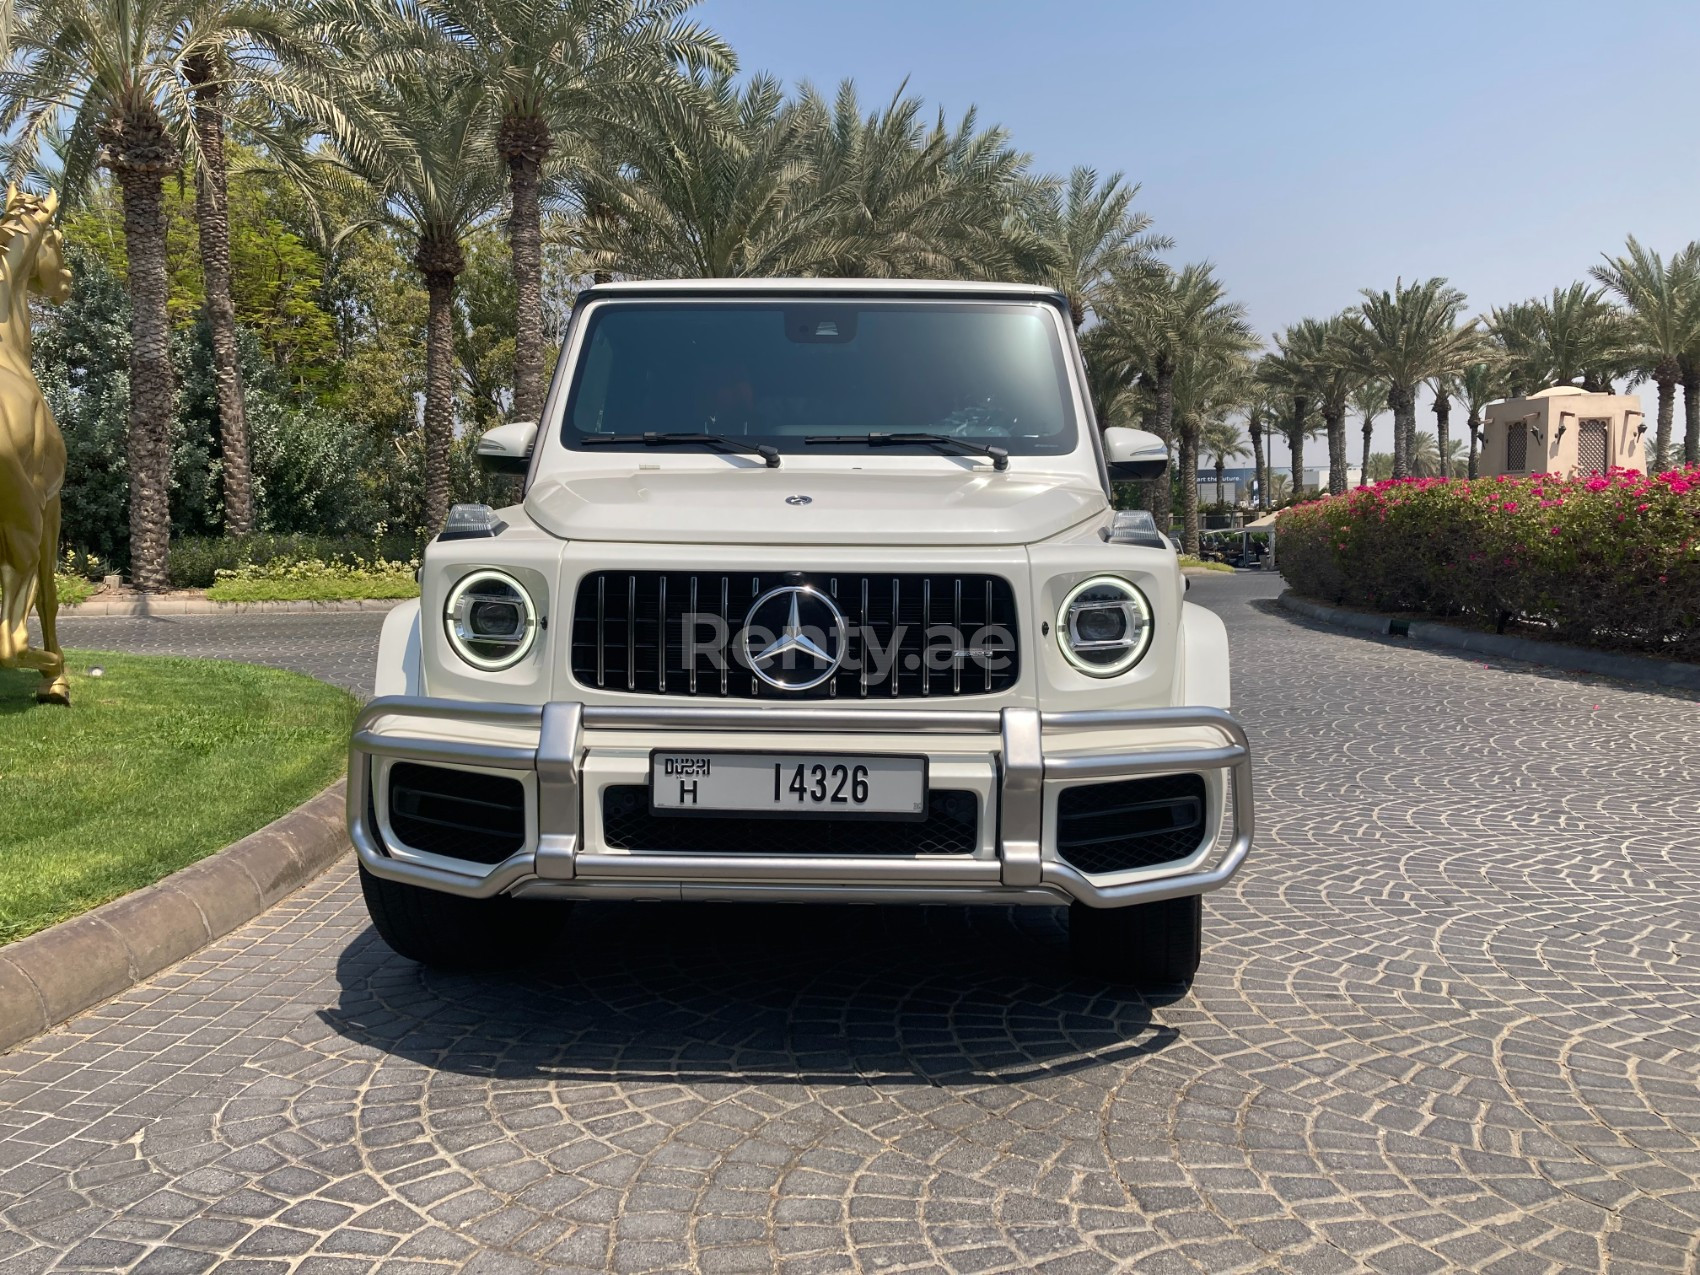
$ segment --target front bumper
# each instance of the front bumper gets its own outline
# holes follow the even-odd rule
[[[361,712],[352,735],[347,795],[349,833],[362,863],[374,875],[473,898],[504,894],[574,898],[756,898],[883,902],[1064,904],[1118,907],[1207,892],[1231,880],[1250,852],[1253,830],[1249,743],[1239,722],[1224,710],[1200,707],[1043,713],[1036,710],[864,709],[738,705],[672,707],[588,705],[566,701],[531,707],[392,695],[373,700]],[[585,836],[595,806],[586,800],[606,766],[632,767],[646,747],[760,737],[763,748],[843,752],[845,734],[916,752],[917,736],[940,745],[966,772],[977,758],[986,775],[986,816],[993,832],[982,855],[955,857],[717,855],[613,851]],[[1047,796],[1073,783],[1197,772],[1220,780],[1222,818],[1212,821],[1206,845],[1172,871],[1141,874],[1138,880],[1095,880],[1058,856],[1046,842]],[[526,783],[529,831],[525,847],[494,865],[467,863],[385,842],[373,771],[396,760],[511,774]]]

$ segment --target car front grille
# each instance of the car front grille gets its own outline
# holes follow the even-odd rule
[[[846,819],[688,815],[670,816],[651,813],[649,785],[612,785],[603,790],[603,840],[609,847],[637,852],[692,853],[723,855],[880,856],[970,855],[976,848],[978,832],[978,798],[972,791],[934,790],[929,793],[927,814],[922,820]]]
[[[1062,791],[1058,799],[1057,849],[1060,856],[1083,873],[1100,874],[1149,867],[1190,857],[1200,847],[1205,831],[1206,787],[1201,775],[1185,774],[1071,787]]]
[[[948,697],[1003,692],[1018,680],[1019,658],[1014,590],[1005,578],[980,574],[840,573],[793,572],[752,574],[602,571],[586,575],[577,589],[572,622],[571,669],[580,685],[607,691],[709,697],[799,699]],[[735,638],[755,602],[772,589],[801,583],[832,597],[849,626],[843,667],[816,688],[786,691],[763,682],[737,657],[732,639],[718,661],[707,649],[687,650],[685,616],[694,613],[699,618],[698,639],[706,646],[716,620]],[[989,658],[982,653],[995,642],[997,649]]]
[[[393,833],[413,849],[483,864],[496,864],[525,845],[525,790],[517,779],[402,761],[390,768],[388,822]]]

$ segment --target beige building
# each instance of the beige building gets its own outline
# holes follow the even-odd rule
[[[1507,400],[1486,407],[1479,470],[1483,476],[1553,473],[1566,475],[1602,473],[1611,468],[1646,469],[1642,439],[1647,425],[1637,396],[1591,393],[1573,386],[1557,386],[1526,397]]]

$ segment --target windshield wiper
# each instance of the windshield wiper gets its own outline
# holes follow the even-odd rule
[[[899,433],[871,433],[864,435],[807,436],[804,440],[806,444],[820,444],[825,445],[862,443],[870,447],[904,445],[925,445],[954,447],[965,453],[980,455],[992,458],[994,469],[1001,471],[1008,469],[1009,452],[1004,448],[982,444],[950,435],[922,432],[903,432]]]
[[[723,436],[705,433],[679,432],[646,432],[641,434],[611,435],[590,435],[581,440],[583,446],[604,445],[629,445],[640,444],[649,447],[698,444],[716,447],[721,450],[762,456],[768,468],[780,468],[780,453],[775,446],[752,444]]]

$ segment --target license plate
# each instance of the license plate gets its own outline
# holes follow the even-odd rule
[[[927,763],[925,757],[856,755],[657,751],[651,754],[651,806],[657,814],[738,814],[845,817],[860,815],[894,819],[919,819],[925,816],[927,797]]]

